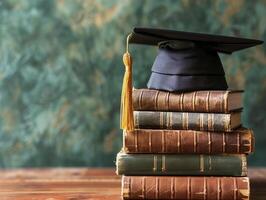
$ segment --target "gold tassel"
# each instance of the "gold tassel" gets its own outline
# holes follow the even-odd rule
[[[132,59],[128,51],[128,46],[131,35],[130,33],[127,38],[126,53],[124,53],[123,58],[123,62],[125,66],[125,70],[122,88],[121,99],[120,121],[120,127],[125,130],[130,131],[134,130],[134,122],[133,113],[132,94]]]

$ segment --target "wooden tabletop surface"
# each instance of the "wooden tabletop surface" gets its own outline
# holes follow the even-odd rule
[[[94,200],[116,200],[121,199],[120,194],[120,177],[115,174],[115,169],[111,168],[52,168],[50,169],[16,169],[0,170],[0,200],[66,200],[83,200],[87,199]],[[249,176],[251,180],[251,200],[266,200],[266,168],[254,168],[249,170]]]

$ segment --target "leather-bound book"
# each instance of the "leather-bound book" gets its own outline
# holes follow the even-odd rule
[[[134,121],[136,129],[162,129],[189,130],[212,131],[222,131],[229,132],[237,128],[241,125],[241,112],[235,112],[227,114],[215,113],[209,113],[175,112],[171,112],[149,111],[134,111]]]
[[[156,90],[148,89],[133,89],[133,105],[135,110],[156,111],[170,111],[193,112],[201,112],[224,113],[228,113],[232,111],[242,109],[242,97],[243,91],[237,90],[229,91],[231,90],[224,90],[202,91],[187,92],[181,93],[176,93]]]
[[[121,152],[117,154],[116,164],[117,166],[117,174],[122,175],[182,175],[191,176],[195,175],[208,176],[247,176],[247,162],[246,155],[242,154],[207,155],[187,154],[128,154]]]
[[[122,176],[122,193],[123,199],[159,199],[164,200],[168,199],[179,200],[248,200],[250,195],[249,182],[249,177],[188,177],[154,176]]]
[[[147,129],[137,129],[133,131],[124,131],[123,138],[123,150],[127,153],[155,153],[190,154],[221,154],[225,153],[230,154],[248,154],[253,152],[254,146],[254,135],[251,129],[240,128],[230,132],[206,132],[202,131],[182,130],[169,130]]]

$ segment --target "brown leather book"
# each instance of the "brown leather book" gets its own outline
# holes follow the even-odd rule
[[[173,111],[196,112],[201,112],[224,113],[228,113],[232,111],[242,109],[242,95],[243,91],[238,90],[230,91],[231,90],[223,91],[198,91],[182,93],[174,93],[163,91],[148,89],[133,89],[133,102],[134,110],[159,111]]]
[[[156,176],[122,176],[122,193],[123,199],[157,199],[194,200],[248,200],[250,192],[249,189],[249,177],[190,177]]]
[[[254,135],[251,129],[241,128],[229,133],[221,132],[206,132],[202,131],[180,130],[167,130],[145,129],[137,129],[130,132],[124,131],[123,138],[123,150],[127,153],[161,153],[196,154],[220,154],[224,153],[231,154],[248,154],[253,152],[254,146]]]
[[[221,113],[206,113],[184,112],[174,112],[152,111],[134,111],[134,120],[136,129],[157,129],[180,130],[188,130],[209,131],[213,131],[230,132],[237,128],[241,126],[241,113],[239,112],[227,113],[229,114]]]

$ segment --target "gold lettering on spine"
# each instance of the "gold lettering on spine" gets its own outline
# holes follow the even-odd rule
[[[241,156],[242,164],[242,171],[241,176],[246,176],[247,174],[247,160],[245,155],[243,155]]]
[[[200,172],[204,172],[204,156],[202,155],[200,155]]]
[[[131,179],[130,177],[124,178],[126,177],[123,177],[122,184],[122,194],[124,198],[128,198],[130,197],[131,189]]]
[[[162,172],[165,172],[166,170],[166,158],[163,154],[162,156]]]
[[[210,92],[211,91],[207,92],[206,101],[206,112],[209,112],[209,106],[210,108],[209,101],[210,96]]]
[[[194,113],[195,110],[195,104],[197,103],[195,103],[197,91],[195,91],[194,93],[193,91],[192,104],[192,109]]]
[[[156,172],[157,170],[157,156],[154,156],[154,158],[153,162],[154,160],[153,165],[153,171]]]
[[[228,99],[229,91],[226,91],[224,95],[223,103],[224,107],[223,108],[221,103],[221,107],[224,109],[221,109],[221,112],[226,112],[228,109]]]
[[[143,92],[145,91],[141,90],[140,92],[139,99],[138,104],[139,102],[139,108],[141,111],[142,107],[142,102]]]

